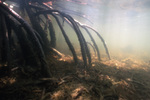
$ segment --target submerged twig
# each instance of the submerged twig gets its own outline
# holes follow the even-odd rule
[[[2,43],[2,49],[1,47],[2,51],[1,53],[2,57],[2,62],[5,64],[10,63],[10,59],[8,58],[10,58],[10,54],[9,43],[8,36],[7,38],[8,34],[6,24],[5,20],[6,20],[4,15],[1,15],[1,20],[2,24],[1,22],[2,26],[1,24],[1,29]]]
[[[59,20],[56,15],[53,14],[52,12],[48,13],[51,14],[55,19],[58,24],[59,28],[61,29],[62,33],[66,41],[67,44],[73,55],[73,57],[76,64],[78,63],[78,59],[77,59],[77,56],[74,47],[72,45],[67,35],[60,23],[61,24]],[[53,35],[54,33],[51,35],[51,39],[55,42],[56,41],[55,36]],[[49,24],[50,26],[49,29],[50,31],[54,32],[54,31],[52,31],[53,29],[51,29],[52,28],[51,26],[52,26],[51,22]],[[50,21],[50,19],[48,19],[48,16],[46,14],[43,15]],[[39,9],[42,9],[42,8],[39,8]],[[54,36],[54,37],[53,36]]]
[[[51,20],[46,14],[45,16],[48,22],[49,26],[48,27],[50,35],[51,42],[51,46],[55,48],[56,46],[56,40],[55,31]]]
[[[26,31],[27,32],[27,36],[29,39],[33,44],[35,50],[37,51],[40,62],[42,67],[43,72],[47,78],[48,77],[50,76],[50,72],[45,59],[45,55],[42,47],[36,35],[35,34],[34,30],[33,30],[29,24],[25,21],[24,20],[23,18],[19,16],[16,12],[11,9],[11,10],[6,6],[0,3],[0,11],[4,13],[2,14],[9,15],[10,15],[16,19],[22,26]]]
[[[92,28],[93,28],[87,25],[82,25],[78,21],[76,21],[78,24],[81,25],[81,26],[90,29],[93,31],[97,34],[101,41],[102,41],[103,44],[107,55],[110,61],[111,58],[110,58],[110,55],[107,46],[102,36],[100,35],[101,34],[96,31],[95,29]],[[92,42],[94,39],[92,39]],[[88,33],[88,31],[87,32]],[[95,43],[94,43],[95,44]],[[96,46],[96,45],[95,46]]]
[[[61,24],[58,18],[57,19],[57,15],[56,17],[53,13],[52,15],[56,20],[58,24],[58,25],[60,28],[65,39],[67,44],[68,44],[69,47],[73,55],[74,60],[77,65],[78,62],[77,56],[75,50],[70,41],[66,33],[61,25]]]
[[[100,52],[98,47],[93,37],[89,31],[85,26],[80,23],[76,21],[79,25],[80,26],[86,31],[94,45],[95,49],[96,49],[99,62],[101,60],[100,56]]]
[[[95,47],[89,42],[85,42],[91,46],[95,54],[96,57],[96,52]]]
[[[84,44],[83,37],[80,35],[82,34],[80,30],[79,29],[79,28],[75,22],[73,18],[68,15],[65,14],[57,10],[47,10],[43,11],[40,11],[35,14],[35,15],[44,14],[42,13],[47,14],[52,14],[50,13],[55,12],[59,13],[64,17],[65,17],[70,21],[74,28],[79,40],[81,48],[82,58],[83,56],[84,65],[87,66],[86,52],[85,47],[86,44]]]
[[[100,34],[94,29],[86,25],[84,26],[94,31],[98,36],[101,40],[103,44],[107,55],[110,61],[110,58],[111,60],[110,56],[106,43]]]

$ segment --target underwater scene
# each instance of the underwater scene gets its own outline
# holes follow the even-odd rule
[[[148,0],[0,0],[0,100],[150,100],[150,44],[149,46],[150,40],[150,1]]]

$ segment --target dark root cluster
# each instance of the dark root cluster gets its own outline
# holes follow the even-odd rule
[[[96,43],[89,30],[92,30],[99,38],[102,42],[103,44],[109,59],[110,59],[110,57],[108,49],[104,40],[100,34],[94,29],[89,26],[85,25],[82,24],[74,19],[69,15],[58,10],[53,9],[52,7],[43,2],[40,2],[43,0],[25,0],[17,1],[17,0],[13,2],[17,2],[20,6],[22,14],[26,13],[29,19],[32,26],[31,26],[19,15],[13,10],[8,7],[1,2],[0,5],[0,37],[0,61],[3,62],[3,65],[11,66],[15,61],[20,61],[21,64],[35,66],[39,66],[45,74],[45,76],[51,75],[48,69],[48,66],[46,62],[45,57],[49,52],[49,51],[53,51],[56,46],[56,35],[51,18],[53,17],[56,21],[67,44],[72,54],[75,64],[78,64],[79,62],[75,49],[71,42],[71,39],[67,36],[66,31],[60,21],[60,18],[68,24],[74,31],[79,41],[80,47],[85,68],[86,67],[90,66],[92,61],[91,56],[91,54],[89,48],[89,44],[93,47],[97,55],[99,61],[100,59],[101,61],[100,53],[99,49]],[[84,29],[85,31],[89,36],[92,42],[92,44],[88,43],[85,38],[81,29]],[[50,36],[50,40],[48,40],[48,36]],[[45,16],[41,18],[40,15],[41,15]],[[49,31],[44,31],[47,30]]]

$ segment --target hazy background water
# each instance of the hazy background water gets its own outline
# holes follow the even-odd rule
[[[149,61],[150,57],[150,47],[149,45],[150,41],[149,36],[150,38],[150,1],[148,0],[96,0],[82,0],[84,1],[78,0],[69,0],[67,1],[59,1],[54,4],[54,5],[58,6],[56,8],[61,10],[71,15],[82,23],[86,24],[93,27],[94,28],[100,33],[105,40],[108,46],[111,55],[114,56],[128,57],[139,58],[143,60]],[[68,32],[74,46],[79,47],[76,36],[72,30],[67,27],[70,27],[65,25],[66,28],[65,28]],[[92,32],[92,34],[96,40],[99,46],[102,53],[103,54],[105,54],[103,47],[103,46],[97,36]],[[91,42],[91,41],[85,32],[84,35],[87,40],[87,41]],[[62,38],[61,34],[58,36],[60,41],[64,41]],[[66,52],[67,46],[63,45],[64,52],[65,50]],[[58,48],[60,47],[62,51],[61,44],[57,44]]]

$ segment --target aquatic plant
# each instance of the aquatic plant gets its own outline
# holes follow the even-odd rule
[[[0,26],[1,37],[0,39],[1,43],[0,48],[1,53],[0,57],[2,62],[3,62],[3,65],[11,66],[14,61],[15,61],[17,56],[21,56],[22,54],[21,60],[19,57],[17,58],[18,62],[16,63],[20,62],[25,65],[38,66],[45,74],[45,76],[50,76],[50,73],[49,68],[45,59],[45,55],[50,55],[49,52],[54,52],[57,54],[56,50],[52,49],[56,47],[56,35],[54,27],[50,15],[55,19],[69,48],[72,53],[75,64],[79,63],[77,55],[75,49],[72,44],[70,39],[67,35],[65,30],[61,24],[60,20],[58,17],[62,18],[62,20],[66,22],[71,26],[78,38],[81,50],[83,60],[85,68],[91,65],[92,60],[89,48],[87,44],[88,43],[85,38],[80,28],[78,27],[82,27],[87,33],[90,37],[93,43],[93,46],[96,50],[98,58],[100,61],[100,56],[99,49],[94,39],[91,34],[88,30],[89,29],[93,30],[98,36],[101,40],[105,48],[107,54],[110,60],[110,56],[108,50],[108,49],[103,38],[102,37],[97,31],[90,27],[86,25],[83,25],[74,19],[69,15],[58,10],[53,9],[53,8],[45,3],[44,2],[46,1],[34,0],[20,0],[22,1],[12,0],[15,2],[19,5],[20,9],[21,15],[27,16],[29,21],[32,24],[30,25],[18,14],[15,11],[8,7],[1,1],[0,6]],[[48,40],[48,33],[50,37],[50,40]],[[42,18],[39,16],[41,15],[45,16]],[[48,30],[50,31],[45,31]]]

